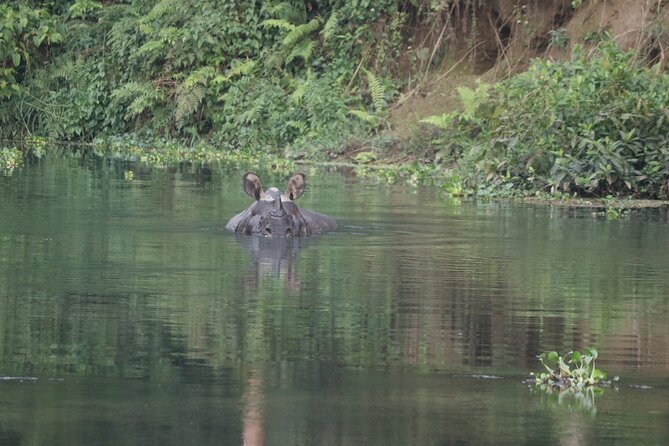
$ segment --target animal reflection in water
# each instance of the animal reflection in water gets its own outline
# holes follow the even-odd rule
[[[288,290],[299,291],[302,286],[298,269],[298,257],[301,250],[305,248],[310,241],[306,239],[294,238],[238,237],[238,243],[246,248],[251,257],[251,264],[246,274],[244,282],[249,288],[256,288],[265,280],[278,280],[283,283]]]
[[[336,221],[331,217],[303,208],[298,208],[295,202],[304,192],[306,184],[306,178],[303,173],[294,173],[289,180],[285,194],[281,193],[276,187],[271,187],[264,192],[260,179],[255,173],[247,172],[242,179],[242,186],[245,192],[255,200],[247,209],[232,217],[225,227],[239,234],[252,235],[261,235],[267,237],[307,237],[315,233],[321,233],[336,229]]]

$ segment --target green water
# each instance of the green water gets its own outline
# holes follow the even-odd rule
[[[499,203],[455,203],[435,190],[376,184],[339,173],[307,172],[309,186],[300,204],[338,219],[339,231],[305,240],[281,241],[235,235],[223,230],[227,220],[250,203],[240,188],[241,173],[217,169],[150,169],[80,158],[53,158],[0,177],[0,445],[368,445],[669,444],[669,223],[665,211],[646,211],[614,222],[590,213]],[[521,383],[531,370],[539,370],[535,355],[545,349],[566,350],[596,345],[603,370],[622,377],[616,388],[579,398],[539,393]],[[259,172],[266,185],[283,188],[286,178]],[[134,180],[124,180],[125,169],[134,171]]]

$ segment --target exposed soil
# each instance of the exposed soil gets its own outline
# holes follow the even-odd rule
[[[450,66],[444,65],[424,79],[404,91],[391,111],[391,129],[400,139],[405,139],[421,125],[419,121],[427,116],[438,115],[462,108],[455,88],[459,86],[474,87],[478,78],[486,82],[494,82],[526,68],[532,58],[541,57],[557,60],[568,58],[575,43],[590,47],[596,45],[597,37],[608,32],[622,48],[634,48],[640,57],[665,68],[669,66],[669,0],[584,0],[580,6],[573,8],[571,0],[494,0],[489,3],[485,15],[488,20],[479,20],[476,49],[468,49],[451,43],[458,39],[441,39],[437,44],[445,41],[443,51],[454,55]],[[564,36],[564,45],[559,45],[554,42],[558,36]],[[466,57],[469,51],[474,52],[474,57]]]

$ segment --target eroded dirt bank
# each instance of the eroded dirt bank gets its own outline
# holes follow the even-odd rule
[[[433,33],[432,42],[428,37],[419,36],[430,47],[430,54],[442,51],[452,54],[447,65],[443,65],[403,91],[391,112],[391,128],[401,138],[405,138],[419,127],[418,122],[426,116],[444,113],[459,107],[456,88],[462,85],[472,87],[478,79],[488,82],[494,82],[527,68],[530,59],[538,57],[560,60],[569,57],[574,46],[578,44],[587,47],[595,47],[604,35],[608,35],[623,48],[635,50],[639,58],[666,69],[669,63],[669,0],[586,0],[579,2],[568,0],[537,0],[531,1],[495,0],[482,7],[475,24],[476,30],[444,25],[444,34]],[[466,33],[470,37],[457,39]]]

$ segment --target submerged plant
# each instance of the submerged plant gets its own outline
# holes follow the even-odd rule
[[[534,384],[538,386],[546,386],[550,388],[566,389],[572,388],[577,390],[595,386],[602,386],[607,385],[611,382],[606,380],[606,374],[595,367],[595,361],[598,356],[598,352],[593,348],[586,348],[582,353],[578,351],[571,351],[560,357],[556,351],[543,352],[538,358],[546,371],[534,375]]]

